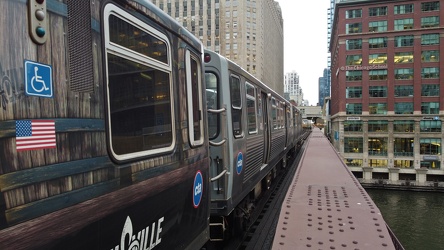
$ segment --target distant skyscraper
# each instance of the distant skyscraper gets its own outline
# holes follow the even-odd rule
[[[284,91],[283,50],[283,22],[281,9],[278,3],[272,0],[177,0],[153,0],[151,1],[175,19],[201,40],[206,48],[221,54],[232,60],[269,86],[278,93],[282,95]]]
[[[324,105],[324,98],[330,96],[330,70],[326,68],[323,72],[323,76],[319,78],[319,100],[318,102],[321,107]]]
[[[296,102],[297,106],[302,106],[303,104],[303,92],[299,82],[299,75],[294,71],[285,75],[285,82],[284,86],[285,88],[285,93],[289,93],[289,96],[290,100],[294,100]]]

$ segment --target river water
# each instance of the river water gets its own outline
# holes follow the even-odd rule
[[[444,249],[444,193],[404,191],[388,190],[368,189],[366,190],[378,207],[383,215],[384,219],[406,250],[439,250]]]

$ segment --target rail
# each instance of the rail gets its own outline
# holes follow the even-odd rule
[[[405,250],[401,243],[395,235],[389,226],[386,224],[387,229],[394,245],[395,246],[395,250]]]
[[[223,171],[216,176],[211,178],[210,181],[213,182],[217,181],[225,175],[227,174],[227,168],[225,167]],[[207,112],[209,113],[220,114],[226,112],[226,107],[219,109],[208,109]],[[227,139],[225,138],[218,142],[214,142],[210,140],[209,143],[212,146],[218,147],[223,145],[226,143]],[[219,169],[219,160],[217,160],[217,165],[218,165],[217,169]],[[224,131],[223,128],[222,131]]]
[[[226,169],[224,170],[218,175],[210,179],[211,181],[212,182],[213,182],[219,179],[228,172],[227,171]]]

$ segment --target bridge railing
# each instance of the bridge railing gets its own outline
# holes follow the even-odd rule
[[[389,226],[386,224],[387,229],[389,233],[393,243],[395,247],[395,250],[405,250],[401,243],[395,235]]]

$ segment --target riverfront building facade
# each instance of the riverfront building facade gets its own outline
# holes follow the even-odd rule
[[[404,185],[415,182],[419,185],[441,185],[444,180],[443,137],[442,129],[444,117],[444,42],[444,18],[443,1],[420,0],[416,1],[393,0],[383,1],[356,0],[358,1],[341,1],[336,4],[330,45],[331,61],[331,140],[350,168],[365,181],[376,181]]]

